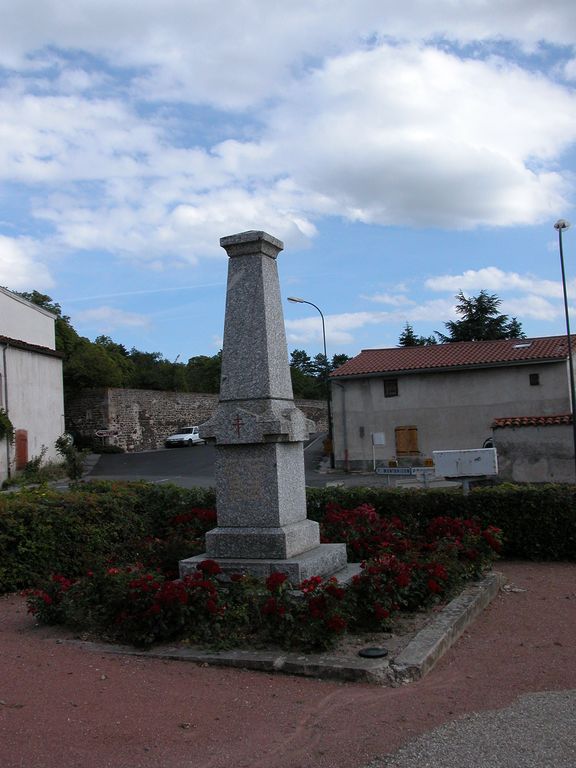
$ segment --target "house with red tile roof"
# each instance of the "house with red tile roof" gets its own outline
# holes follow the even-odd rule
[[[451,343],[423,346],[364,350],[331,374],[335,466],[350,469],[371,469],[375,462],[384,466],[397,461],[399,466],[416,466],[431,462],[433,451],[480,448],[493,440],[498,450],[501,476],[519,480],[573,480],[573,457],[567,339],[564,335],[540,338]],[[505,447],[513,430],[521,431],[512,458]],[[538,478],[530,476],[531,464],[536,471]],[[576,354],[576,336],[572,336],[573,349]],[[543,458],[543,449],[551,455]],[[542,439],[545,433],[553,439]]]

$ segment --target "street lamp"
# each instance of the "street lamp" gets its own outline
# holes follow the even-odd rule
[[[330,467],[333,469],[335,465],[334,459],[333,440],[332,414],[331,403],[331,391],[328,376],[328,368],[326,370],[326,385],[327,407],[328,429],[328,437],[330,445]],[[288,301],[293,303],[306,304],[312,306],[319,312],[322,323],[323,346],[326,365],[328,366],[327,349],[326,344],[325,322],[323,313],[317,305],[311,302],[298,297],[288,297]]]
[[[568,351],[570,386],[570,396],[573,432],[574,463],[575,465],[575,481],[576,479],[576,428],[575,405],[574,401],[575,397],[574,369],[571,338],[567,292],[563,251],[562,231],[570,227],[570,223],[564,219],[560,219],[554,224],[554,228],[558,231],[563,293]]]

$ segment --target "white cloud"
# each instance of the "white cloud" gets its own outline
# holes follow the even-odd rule
[[[149,325],[149,319],[145,316],[140,314],[128,312],[106,305],[99,307],[74,313],[74,322],[86,327],[96,328],[99,333],[108,333],[118,328],[125,327],[145,327]]]
[[[445,292],[466,292],[483,290],[492,291],[498,293],[504,291],[520,291],[552,298],[559,298],[563,295],[560,281],[546,280],[535,276],[503,271],[496,267],[492,266],[476,270],[468,270],[458,275],[443,275],[427,279],[424,284],[429,290]],[[576,281],[573,286],[576,290]]]
[[[367,295],[363,295],[360,297],[372,302],[390,305],[391,306],[405,306],[414,304],[415,302],[403,294],[377,293],[379,294]]]
[[[576,143],[576,99],[573,92],[548,78],[490,55],[504,38],[536,49],[540,39],[568,44],[576,15],[572,2],[525,0],[487,3],[413,0],[400,6],[390,0],[298,0],[278,6],[262,0],[205,2],[201,0],[139,0],[137,14],[128,0],[77,0],[72,8],[61,0],[21,0],[0,29],[0,61],[13,68],[0,91],[0,180],[28,191],[32,215],[42,224],[51,248],[67,252],[106,250],[156,269],[175,260],[195,265],[204,257],[222,256],[217,239],[227,232],[263,227],[284,239],[289,249],[304,246],[324,216],[338,216],[361,222],[418,227],[470,228],[534,223],[568,208],[572,185],[562,166],[562,153]],[[468,53],[449,43],[476,43]]]
[[[354,341],[353,332],[368,326],[377,325],[392,325],[395,331],[408,321],[442,322],[455,316],[454,307],[454,302],[446,300],[432,300],[396,311],[368,312],[352,312],[325,316],[326,335],[328,344],[348,344]],[[322,341],[321,323],[318,317],[308,317],[299,319],[285,321],[288,339],[290,343],[303,344]]]
[[[554,304],[541,295],[526,295],[516,298],[508,298],[502,303],[501,310],[507,315],[520,318],[524,320],[532,319],[546,321],[554,321],[563,316],[563,308],[560,302]]]
[[[377,48],[331,59],[309,77],[296,83],[270,118],[266,141],[277,144],[277,155],[291,159],[290,175],[298,187],[323,197],[321,213],[330,212],[363,222],[396,225],[468,228],[484,224],[495,226],[537,222],[566,207],[569,181],[549,163],[576,140],[576,99],[572,93],[540,76],[497,61],[466,61],[441,50],[412,45],[402,46],[383,45]]]
[[[12,238],[0,235],[0,285],[13,290],[40,290],[47,289],[53,286],[54,282],[47,267],[42,264],[39,259],[40,247],[36,242],[28,238]]]

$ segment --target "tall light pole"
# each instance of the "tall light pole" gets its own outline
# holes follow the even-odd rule
[[[335,465],[334,458],[333,435],[331,400],[331,393],[330,384],[328,376],[328,363],[326,343],[325,321],[323,313],[317,305],[311,302],[298,297],[288,297],[288,301],[301,304],[307,304],[314,307],[319,313],[322,321],[322,328],[324,357],[327,365],[326,372],[326,389],[327,407],[328,429],[328,437],[330,445],[330,467],[333,469]]]
[[[563,251],[563,243],[562,234],[564,230],[570,228],[570,223],[564,219],[560,219],[554,224],[554,228],[558,231],[563,293],[568,350],[570,389],[570,396],[573,432],[574,465],[575,469],[575,482],[576,480],[576,429],[575,394],[574,367],[572,349],[567,291]]]

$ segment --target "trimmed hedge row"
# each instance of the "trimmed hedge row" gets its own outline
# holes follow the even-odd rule
[[[213,491],[197,488],[188,490],[170,486],[136,483],[95,482],[77,485],[65,493],[44,487],[0,495],[0,593],[31,586],[54,571],[75,576],[106,560],[128,560],[139,555],[139,548],[146,537],[164,536],[169,519],[194,507],[214,507],[215,497]]]
[[[371,504],[381,516],[400,518],[409,528],[438,516],[474,518],[484,527],[491,524],[503,529],[505,539],[503,557],[533,560],[576,560],[576,486],[558,485],[519,486],[505,484],[497,486],[476,488],[465,497],[459,489],[409,490],[370,488],[342,488],[308,489],[308,517],[321,521],[325,504],[330,500],[350,509],[362,503]]]
[[[77,576],[98,561],[126,560],[139,556],[143,539],[165,536],[171,520],[195,507],[215,508],[214,491],[199,488],[183,489],[174,486],[143,483],[117,483],[103,481],[76,485],[69,492],[58,492],[47,487],[0,495],[0,593],[31,586],[53,571]],[[308,517],[321,521],[327,503],[331,501],[351,509],[365,503],[371,504],[381,516],[400,518],[410,531],[437,516],[476,518],[481,526],[495,525],[503,530],[505,539],[504,557],[538,560],[576,560],[576,487],[555,485],[541,486],[501,486],[474,489],[467,497],[454,490],[406,490],[362,488],[307,489]]]

